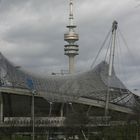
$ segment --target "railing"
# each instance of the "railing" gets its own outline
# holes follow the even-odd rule
[[[0,125],[2,127],[28,127],[32,126],[32,121],[31,117],[5,117],[3,122]],[[59,127],[64,125],[64,122],[65,118],[63,117],[36,117],[35,120],[35,127]]]
[[[31,127],[33,123],[31,117],[4,117],[4,118],[3,122],[0,123],[0,127]],[[65,126],[64,122],[66,118],[64,117],[36,117],[35,120],[35,127],[63,127]],[[95,117],[90,117],[90,122],[85,126],[88,127],[105,126],[110,126],[125,125],[127,124],[126,121],[111,121],[111,119],[108,115],[108,117],[97,116]],[[74,126],[79,126],[75,124],[76,125],[71,124]]]
[[[31,127],[33,122],[32,121],[31,117],[4,117],[4,120],[1,124],[0,122],[0,127]],[[64,122],[66,118],[64,117],[36,117],[35,120],[35,127],[63,127],[65,125]],[[90,123],[86,125],[88,126],[92,126],[90,127],[97,126],[107,126],[109,125],[110,117],[102,117],[98,116],[100,117],[90,117]]]

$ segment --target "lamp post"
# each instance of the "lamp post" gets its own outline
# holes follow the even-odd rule
[[[35,106],[34,108],[35,104],[34,101],[34,97],[36,93],[36,89],[35,91],[34,86],[32,79],[28,78],[27,77],[26,83],[27,81],[27,85],[32,94],[32,99],[31,110],[32,124],[32,140],[35,140]]]
[[[34,97],[36,93],[36,91],[34,90],[32,90],[32,140],[36,139],[35,138],[35,106],[34,108],[35,104],[34,101]]]

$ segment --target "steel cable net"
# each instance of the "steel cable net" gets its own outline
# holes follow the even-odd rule
[[[47,100],[53,102],[71,102],[76,100],[81,97],[105,101],[106,99],[106,94],[108,86],[107,77],[108,79],[108,64],[104,61],[97,65],[94,69],[84,73],[72,75],[62,76],[48,76],[45,78],[41,78],[36,76],[30,75],[27,73],[16,67],[10,62],[1,54],[0,55],[0,85],[3,87],[7,87],[24,89],[28,89],[27,80],[28,78],[32,79],[34,87],[34,90]],[[123,84],[116,76],[114,70],[111,79],[110,88],[111,86],[110,97],[110,102],[115,104],[122,105],[129,107],[133,107],[137,105],[138,104],[136,99],[134,95],[129,91],[126,88]]]

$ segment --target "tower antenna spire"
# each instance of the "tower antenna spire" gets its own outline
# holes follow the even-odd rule
[[[73,0],[70,0],[69,9],[69,25],[73,25],[74,18],[73,13]]]
[[[78,55],[79,46],[74,43],[79,40],[79,35],[75,33],[75,31],[76,25],[74,25],[74,21],[73,8],[73,0],[70,0],[69,3],[69,24],[70,25],[66,26],[69,30],[65,35],[64,33],[64,39],[67,43],[68,41],[68,44],[64,46],[65,56],[66,54],[69,58],[69,73],[72,74],[74,73],[75,69],[75,64],[74,59],[76,55]]]

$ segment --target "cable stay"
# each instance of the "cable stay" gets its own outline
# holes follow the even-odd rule
[[[124,45],[124,46],[126,49],[131,59],[129,60],[131,60],[131,64],[135,65],[134,64],[136,65],[136,63],[135,63],[137,59],[136,58],[133,54],[124,36],[119,27],[118,30],[118,36],[119,36],[121,40]],[[123,75],[125,79],[127,85],[127,81],[126,72],[127,71],[123,72]],[[140,71],[140,67],[135,67],[134,66],[135,70]],[[122,58],[121,61],[122,62],[124,63],[121,65],[125,66],[124,60]],[[121,47],[120,48],[121,50]],[[121,53],[120,52],[120,54],[121,54]]]
[[[105,39],[98,52],[95,58],[92,63],[90,68],[92,69],[96,62],[96,61],[98,58],[106,43],[111,33],[111,30],[108,31],[110,32],[108,32],[106,37],[105,38]]]
[[[104,59],[107,63],[108,60],[107,59],[108,53],[109,55],[109,50],[111,45],[112,39],[112,34],[111,34],[108,45],[106,46],[108,46],[107,49],[106,54]]]
[[[118,28],[118,32],[121,37],[125,47],[126,47],[127,50],[130,56],[133,61],[133,63],[136,62],[136,58],[135,57],[132,53],[132,51],[131,51],[127,42],[123,34],[120,29],[121,28]]]

